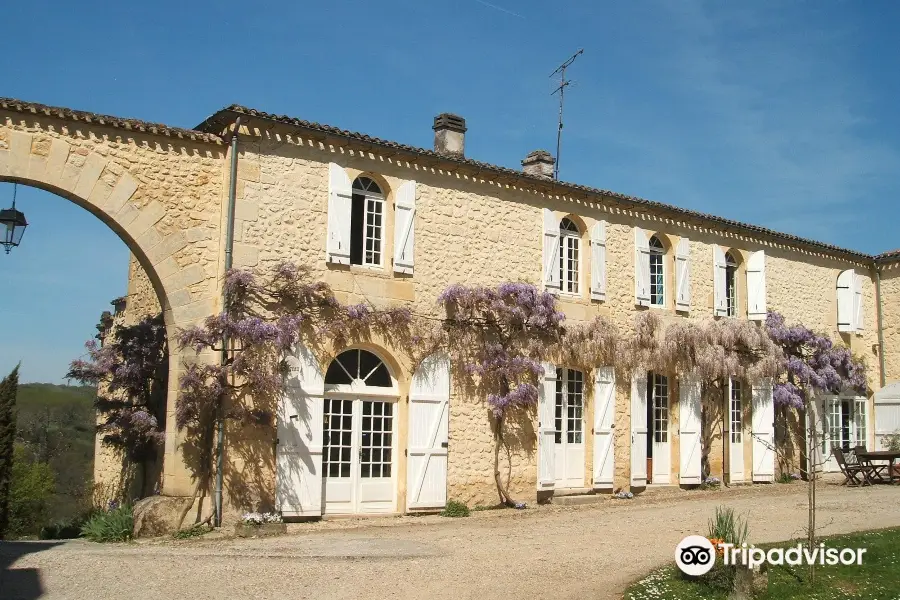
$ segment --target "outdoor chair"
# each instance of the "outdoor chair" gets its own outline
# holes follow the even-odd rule
[[[841,471],[846,478],[844,484],[853,486],[866,485],[871,485],[872,467],[869,465],[861,463],[849,463],[845,460],[845,456],[843,451],[840,447],[836,446],[832,448],[832,453],[836,460]]]
[[[865,464],[871,469],[870,473],[873,479],[884,480],[885,476],[890,476],[885,472],[889,469],[889,464],[880,464],[859,458],[860,454],[864,454],[866,451],[865,445],[856,445],[852,450],[858,463]]]

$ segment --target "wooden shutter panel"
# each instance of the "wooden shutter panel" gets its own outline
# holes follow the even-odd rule
[[[345,170],[335,163],[329,163],[329,172],[328,222],[327,233],[327,261],[339,264],[350,264],[350,244],[352,196],[352,184]]]
[[[647,419],[647,377],[646,373],[634,375],[632,379],[631,402],[631,485],[635,487],[644,487],[647,483],[647,438],[648,434]]]
[[[394,233],[394,253],[393,268],[396,273],[412,274],[414,267],[414,226],[416,191],[416,182],[411,180],[402,182],[397,191],[395,210]]]
[[[606,301],[606,220],[601,220],[594,225],[591,231],[591,282],[590,287],[592,299]]]
[[[727,264],[724,250],[717,245],[712,245],[713,257],[714,287],[714,316],[727,316],[727,280],[726,276]]]
[[[854,309],[855,299],[854,291],[855,283],[855,272],[851,269],[840,273],[837,279],[836,295],[837,297],[837,321],[838,331],[843,332],[851,332],[855,330],[854,322],[855,318],[855,313]]]
[[[772,378],[765,378],[752,387],[752,403],[751,407],[753,472],[752,476],[753,482],[769,482],[774,481],[774,412]]]
[[[753,320],[765,320],[767,313],[767,300],[765,270],[765,252],[761,250],[750,254],[747,263],[748,319]]]
[[[446,354],[440,353],[427,357],[416,370],[411,383],[409,399],[409,414],[407,476],[407,508],[431,508],[446,506],[447,497],[448,426],[450,385],[450,360]]]
[[[561,286],[560,279],[559,250],[559,240],[560,236],[559,223],[554,214],[551,210],[544,208],[542,213],[543,215],[543,280],[545,288],[551,290],[559,290]]]
[[[679,241],[676,247],[675,257],[676,275],[676,310],[683,311],[689,311],[691,302],[690,261],[690,242],[686,237],[682,237]]]
[[[680,484],[702,484],[701,465],[701,387],[700,380],[692,376],[685,376],[680,379],[679,384],[680,472]]]
[[[614,478],[614,460],[615,456],[614,439],[615,399],[615,372],[613,367],[601,367],[596,370],[594,394],[594,443],[593,466],[593,488],[605,488],[613,486]]]
[[[280,403],[277,422],[278,442],[276,449],[276,508],[286,516],[320,516],[322,512],[322,474],[324,379],[315,357],[304,345],[299,345],[296,353],[288,359],[292,372]]]
[[[641,306],[649,306],[650,302],[650,259],[649,240],[644,230],[635,226],[634,230],[635,242],[635,304]]]
[[[557,375],[555,365],[543,362],[544,374],[542,383],[539,389],[538,424],[538,490],[552,489],[555,484],[555,408]]]
[[[864,328],[864,304],[862,294],[863,275],[854,273],[853,282],[854,280],[853,296],[854,300],[853,304],[854,326],[854,331],[861,333]]]

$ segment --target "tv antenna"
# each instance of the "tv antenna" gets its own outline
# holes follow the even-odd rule
[[[560,149],[561,135],[563,127],[563,118],[564,90],[572,82],[565,77],[566,69],[574,62],[577,57],[583,53],[583,48],[580,49],[568,59],[559,66],[554,72],[550,74],[551,78],[558,73],[560,74],[560,84],[551,94],[559,93],[559,112],[556,153],[554,171],[554,179],[559,180]]]

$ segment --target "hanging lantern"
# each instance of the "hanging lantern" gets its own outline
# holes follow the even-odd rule
[[[27,224],[24,214],[16,209],[15,204],[17,187],[15,183],[14,186],[12,208],[0,210],[0,242],[4,247],[7,255],[12,248],[18,246],[21,241],[23,235]]]

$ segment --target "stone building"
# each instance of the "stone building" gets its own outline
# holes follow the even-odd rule
[[[445,113],[434,118],[434,149],[422,149],[288,117],[231,105],[189,130],[0,99],[0,179],[44,187],[80,204],[111,225],[135,255],[129,270],[129,316],[161,308],[171,331],[215,313],[220,305],[232,136],[238,119],[234,264],[251,269],[289,260],[306,265],[344,301],[408,306],[418,313],[437,315],[436,297],[448,284],[495,285],[503,281],[527,281],[553,291],[568,320],[587,321],[600,314],[627,331],[637,311],[656,311],[667,321],[716,317],[761,321],[769,310],[828,334],[867,360],[871,392],[900,377],[900,251],[874,256],[624,194],[552,180],[553,156],[540,150],[526,155],[520,172],[465,157],[466,121]],[[306,348],[298,348],[276,431],[246,450],[237,431],[228,432],[225,500],[238,510],[274,505],[288,516],[358,513],[395,513],[440,507],[450,498],[473,504],[494,504],[493,443],[485,403],[462,392],[447,357],[433,356],[415,369],[388,342],[375,340],[324,362]],[[514,496],[530,501],[560,493],[699,484],[699,405],[695,388],[666,373],[651,373],[620,382],[608,366],[584,373],[563,365],[547,365],[541,403],[512,451],[510,489]],[[773,482],[778,466],[771,448],[776,435],[770,382],[734,382],[711,449],[711,472],[732,482]],[[871,395],[820,399],[819,411],[834,422],[832,443],[874,443]],[[179,452],[180,435],[168,418],[162,493],[178,497],[191,493],[190,475]],[[173,410],[177,376],[185,358],[171,352],[169,412]]]

